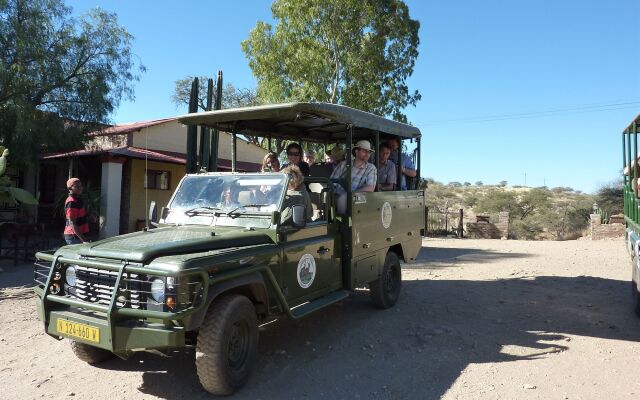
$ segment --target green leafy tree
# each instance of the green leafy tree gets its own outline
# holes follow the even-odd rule
[[[604,211],[609,215],[620,214],[624,212],[624,197],[622,183],[620,180],[602,185],[596,192],[595,196],[595,200],[597,203],[599,208]]]
[[[533,189],[524,193],[518,201],[518,207],[520,211],[519,217],[523,219],[534,213],[549,209],[552,205],[550,200],[551,194],[548,190],[542,189]]]
[[[406,80],[412,73],[418,54],[419,34],[419,22],[410,18],[408,7],[402,0],[275,0],[270,7],[276,26],[260,21],[251,32],[248,39],[242,42],[242,47],[249,61],[249,65],[258,81],[257,93],[259,98],[265,102],[300,101],[317,101],[345,105],[406,122],[406,117],[402,110],[409,105],[414,105],[422,98],[418,91],[410,92]]]
[[[144,71],[144,67],[135,62],[131,47],[133,37],[122,27],[118,25],[116,15],[97,8],[77,19],[71,16],[71,9],[60,0],[0,0],[0,143],[12,149],[13,159],[23,163],[34,160],[41,152],[62,150],[82,144],[84,133],[107,121],[110,114],[119,104],[121,99],[134,99],[132,83],[139,79],[138,73]]]
[[[519,205],[517,196],[514,192],[506,191],[502,189],[490,189],[483,197],[478,200],[475,209],[476,213],[494,213],[507,211],[512,216],[521,215],[522,211]]]

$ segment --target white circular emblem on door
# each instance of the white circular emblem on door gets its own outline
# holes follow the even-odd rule
[[[316,271],[316,265],[314,257],[310,254],[304,254],[301,258],[298,264],[297,271],[297,279],[299,284],[301,288],[305,289],[310,287],[315,279]]]
[[[386,230],[390,227],[392,219],[392,208],[389,202],[385,202],[382,207],[381,210],[381,219],[382,225]]]

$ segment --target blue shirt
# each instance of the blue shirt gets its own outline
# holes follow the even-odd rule
[[[415,170],[416,168],[412,160],[406,153],[402,153],[401,160],[401,169],[403,168]],[[406,182],[406,178],[404,174],[405,173],[401,173],[401,190],[407,190]],[[389,158],[397,164],[397,153],[393,152],[392,153]]]

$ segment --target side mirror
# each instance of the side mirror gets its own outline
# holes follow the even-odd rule
[[[306,226],[306,209],[304,205],[295,205],[292,207],[293,217],[293,226],[298,228],[302,228]]]
[[[281,215],[279,211],[273,211],[272,213],[271,224],[274,225],[278,224],[280,221]]]
[[[168,217],[169,213],[169,209],[165,207],[162,207],[160,211],[160,221],[163,221]]]
[[[157,205],[155,201],[151,201],[148,215],[149,225],[153,226],[157,226]]]

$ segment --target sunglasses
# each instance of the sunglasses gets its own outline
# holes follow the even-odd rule
[[[298,152],[290,152],[286,154],[289,156],[300,156],[300,153]]]

